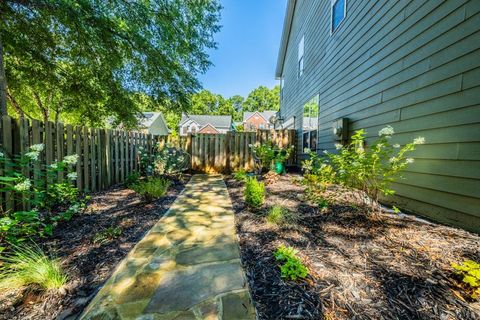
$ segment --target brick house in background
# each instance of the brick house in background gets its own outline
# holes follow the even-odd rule
[[[184,113],[181,120],[179,124],[179,131],[180,136],[184,136],[190,133],[197,133],[220,134],[224,134],[232,130],[232,116],[202,115],[188,115]]]
[[[253,112],[244,112],[243,122],[244,130],[247,131],[255,131],[259,129],[273,129],[273,125],[270,123],[269,119],[277,113],[277,111],[271,110],[260,112],[257,111]]]

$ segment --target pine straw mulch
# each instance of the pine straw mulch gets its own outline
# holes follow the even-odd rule
[[[468,259],[480,261],[480,236],[469,232],[425,221],[412,216],[383,213],[366,215],[361,207],[349,205],[346,200],[352,200],[350,195],[337,193],[337,201],[325,210],[318,208],[304,200],[304,187],[292,182],[297,176],[286,175],[267,186],[266,202],[262,210],[250,210],[245,206],[243,198],[243,184],[232,179],[226,179],[236,215],[236,225],[240,240],[242,260],[246,270],[252,296],[260,319],[480,319],[480,302],[470,300],[455,278],[450,264]],[[272,252],[282,243],[295,247],[312,274],[304,281],[296,282],[283,280]],[[298,215],[299,221],[293,225],[280,227],[267,224],[263,218],[269,207],[275,204],[280,204]]]
[[[0,319],[76,319],[102,285],[110,276],[118,264],[145,234],[165,213],[181,191],[190,177],[186,175],[179,179],[175,179],[166,196],[151,203],[144,203],[133,191],[119,186],[106,191],[94,193],[85,213],[76,215],[71,221],[63,223],[56,228],[52,237],[44,239],[37,239],[37,244],[46,251],[60,259],[68,276],[68,281],[65,287],[59,292],[44,293],[28,290],[10,292],[0,297]],[[111,226],[115,227],[119,226],[122,230],[121,236],[104,244],[97,244],[92,241],[95,233]]]

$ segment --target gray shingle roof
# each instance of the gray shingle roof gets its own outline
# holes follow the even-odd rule
[[[271,117],[277,113],[277,111],[271,110],[265,110],[267,111],[259,112],[263,118],[264,117],[268,123]],[[245,112],[243,117],[243,121],[245,121],[252,116],[255,112]]]
[[[152,123],[162,114],[159,112],[143,112],[142,116],[139,117],[139,127],[148,128],[152,125]]]
[[[221,116],[215,115],[187,115],[183,114],[181,119],[180,124],[181,125],[185,122],[190,119],[194,121],[201,127],[206,126],[204,125],[210,124],[216,128],[229,129],[231,128],[232,118],[230,115],[226,116],[220,115]]]

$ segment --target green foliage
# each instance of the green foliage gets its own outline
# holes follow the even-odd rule
[[[290,146],[286,148],[282,148],[277,145],[271,141],[262,144],[250,145],[256,155],[260,160],[262,168],[268,170],[272,169],[276,161],[277,162],[284,163],[291,155],[294,147]]]
[[[67,276],[63,271],[60,262],[56,259],[50,259],[37,245],[28,246],[25,245],[21,246],[14,246],[12,253],[0,258],[3,263],[0,268],[0,291],[7,290],[16,289],[32,285],[45,290],[58,289],[62,287],[67,281]]]
[[[19,203],[28,198],[32,209],[25,211],[6,211],[0,221],[0,241],[14,244],[24,241],[29,237],[37,235],[42,236],[51,235],[58,222],[62,220],[70,220],[73,215],[85,207],[85,202],[79,198],[78,190],[71,182],[76,179],[76,173],[72,168],[78,159],[78,155],[69,155],[64,157],[62,161],[55,162],[47,166],[42,166],[37,163],[42,154],[44,146],[40,144],[31,146],[23,155],[11,157],[0,151],[0,165],[5,168],[3,175],[0,179],[0,191],[9,192],[12,198]],[[31,168],[35,180],[25,175],[25,168]],[[63,182],[56,182],[59,176],[64,176]]]
[[[264,86],[260,86],[251,92],[250,92],[243,105],[243,111],[257,111],[262,112],[268,110],[279,110],[280,106],[280,86],[275,86],[272,90]]]
[[[266,217],[267,222],[272,224],[281,225],[285,224],[294,223],[296,220],[296,218],[291,211],[279,205],[273,205],[269,210]]]
[[[134,124],[139,105],[138,92],[147,95],[158,103],[179,111],[181,106],[188,106],[189,95],[202,87],[197,77],[206,71],[211,64],[207,51],[216,47],[213,35],[220,30],[220,7],[218,0],[204,1],[169,0],[137,1],[133,4],[123,0],[101,1],[86,0],[58,1],[46,0],[30,1],[0,0],[0,22],[9,94],[10,107],[18,112],[18,108],[34,117],[49,118],[53,115],[69,122],[99,124],[109,116],[126,125]]]
[[[145,201],[150,202],[163,196],[167,193],[168,189],[171,184],[170,180],[163,178],[157,178],[151,177],[146,180],[140,181],[136,184],[132,185],[132,189],[142,197]]]
[[[128,174],[125,180],[125,185],[128,187],[132,187],[130,186],[137,184],[140,179],[141,175],[139,172],[135,171]]]
[[[180,149],[174,148],[169,145],[167,145],[154,154],[154,159],[153,163],[154,167],[154,171],[156,175],[174,174],[182,172],[186,170],[190,167],[190,155],[184,151]]]
[[[473,299],[480,298],[480,264],[472,260],[466,260],[460,264],[452,263],[452,267],[455,269],[455,273],[461,277],[462,282],[468,286],[471,295]]]
[[[92,241],[93,243],[102,245],[108,242],[121,236],[123,230],[119,227],[115,227],[111,226],[111,227],[106,228],[96,233],[95,234]]]
[[[311,181],[318,181],[320,185],[323,183],[337,183],[345,187],[360,190],[364,192],[372,198],[375,202],[378,201],[379,194],[392,195],[395,191],[390,187],[391,183],[402,177],[399,173],[415,160],[406,157],[407,154],[415,149],[416,145],[424,143],[424,138],[417,138],[412,142],[402,146],[390,143],[394,131],[392,127],[388,126],[379,131],[379,138],[375,141],[367,148],[365,141],[366,132],[362,129],[355,132],[351,139],[351,142],[345,146],[337,144],[336,147],[339,153],[331,153],[324,151],[324,157],[320,159],[315,152],[308,152],[310,159],[303,162],[303,167],[306,173],[318,177],[306,177]]]
[[[244,181],[246,180],[248,176],[247,175],[247,171],[246,173],[245,169],[237,169],[233,174],[233,178],[238,181]]]
[[[265,197],[265,185],[263,182],[259,182],[255,177],[251,177],[246,179],[245,188],[244,193],[245,201],[248,205],[252,207],[257,208],[263,205]]]
[[[283,262],[283,265],[280,266],[281,274],[282,277],[292,280],[303,279],[307,277],[309,273],[307,267],[303,264],[301,260],[297,255],[297,251],[293,247],[281,245],[277,249],[274,254],[277,261]]]

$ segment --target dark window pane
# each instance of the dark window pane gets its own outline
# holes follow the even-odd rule
[[[311,150],[316,150],[317,148],[317,130],[314,130],[310,132],[310,146]]]
[[[305,132],[304,134],[303,132],[303,148],[302,153],[306,148],[310,148],[309,143],[309,132]]]

